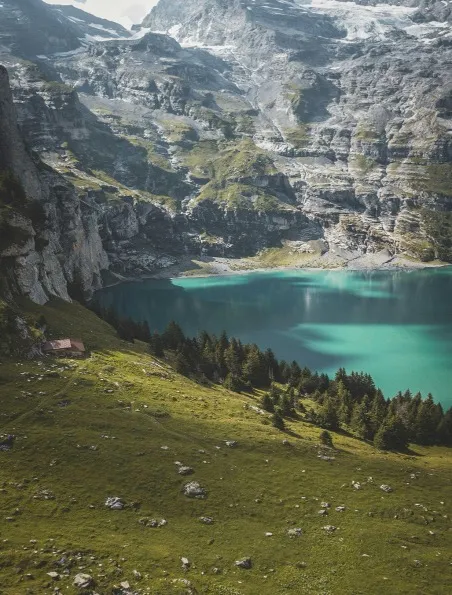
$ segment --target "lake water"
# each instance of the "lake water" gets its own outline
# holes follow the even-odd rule
[[[158,280],[123,284],[98,292],[99,301],[106,306],[113,305],[120,315],[129,316],[138,321],[147,320],[152,330],[162,331],[170,320],[176,320],[188,336],[197,335],[201,329],[216,334],[223,330],[245,342],[254,342],[263,348],[271,347],[278,357],[289,361],[296,360],[303,366],[333,374],[339,367],[370,373],[387,398],[407,388],[425,395],[429,392],[446,407],[452,406],[452,268],[411,271],[381,271],[363,272],[341,271],[294,271],[255,273],[219,277]]]

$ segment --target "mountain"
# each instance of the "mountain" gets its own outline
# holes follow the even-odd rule
[[[101,38],[129,37],[130,33],[123,27],[118,24],[98,18],[72,6],[50,6],[39,0],[2,0],[0,7],[0,47],[3,52],[11,52],[18,56],[32,59],[40,55],[51,54],[75,50],[88,41]]]
[[[108,20],[97,17],[78,8],[70,5],[51,5],[53,10],[61,15],[66,19],[76,25],[79,36],[84,33],[84,39],[89,40],[119,38],[127,38],[131,36],[130,32],[126,28],[119,24]]]
[[[38,0],[7,0],[0,5],[0,59],[9,72],[19,127],[26,146],[73,189],[81,209],[89,209],[105,256],[95,257],[96,283],[78,283],[78,291],[86,295],[106,280],[145,276],[191,257],[256,257],[246,266],[263,266],[270,248],[271,262],[323,266],[346,266],[350,262],[400,264],[402,258],[452,261],[452,106],[452,47],[447,6],[441,3],[409,1],[390,4],[328,0],[231,0],[160,0],[133,35],[120,27],[69,7],[51,7]]]

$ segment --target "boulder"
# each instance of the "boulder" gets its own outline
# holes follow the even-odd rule
[[[235,563],[235,566],[244,569],[251,569],[252,567],[252,562],[251,558],[247,557],[244,558],[239,560],[238,559]]]
[[[290,528],[292,529],[288,529],[287,534],[291,537],[298,537],[302,535],[303,533],[302,529],[300,528]]]
[[[206,497],[206,490],[197,482],[193,481],[188,483],[184,485],[183,490],[184,495],[188,497],[193,498],[202,499]]]
[[[393,491],[393,490],[389,485],[383,484],[380,487],[381,490],[387,493],[389,493]]]
[[[180,466],[178,469],[178,474],[183,475],[183,476],[190,475],[194,473],[194,469],[188,466]]]
[[[184,570],[188,570],[191,566],[191,564],[188,558],[184,557],[181,558],[182,567]]]
[[[125,506],[125,505],[122,499],[118,497],[108,497],[105,502],[105,506],[112,510],[122,510]]]
[[[209,525],[213,524],[214,523],[214,519],[211,517],[205,516],[201,516],[199,520],[203,523]]]
[[[88,574],[80,573],[75,576],[73,583],[73,587],[74,586],[80,589],[87,589],[94,586],[94,580],[92,576]]]

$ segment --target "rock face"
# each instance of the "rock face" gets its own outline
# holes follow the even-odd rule
[[[436,258],[452,261],[452,75],[448,65],[452,57],[449,5],[431,0],[396,0],[392,2],[315,0],[308,4],[298,0],[161,0],[134,34],[71,7],[52,7],[38,0],[6,0],[0,4],[0,61],[8,68],[18,122],[17,128],[5,73],[1,71],[0,166],[20,184],[28,201],[44,210],[34,219],[24,207],[8,214],[9,237],[16,241],[0,241],[1,264],[10,287],[42,303],[50,296],[88,295],[108,280],[147,275],[176,262],[184,255],[245,256],[292,241],[301,247],[315,240],[331,252],[407,254],[426,261]]]
[[[109,266],[98,231],[97,217],[92,215],[92,211],[82,207],[73,188],[61,175],[47,167],[27,151],[18,128],[6,69],[0,66],[0,183],[1,187],[0,216],[1,235],[0,246],[0,268],[2,272],[3,291],[7,293],[19,292],[39,303],[45,303],[51,295],[69,299],[68,287],[72,286],[75,291],[88,292],[101,285],[101,271]]]

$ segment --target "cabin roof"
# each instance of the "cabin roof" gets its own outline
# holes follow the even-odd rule
[[[84,352],[85,350],[84,344],[81,340],[71,339],[62,339],[58,340],[54,340],[46,342],[43,346],[43,351],[57,351],[70,350],[72,349],[77,351]]]

